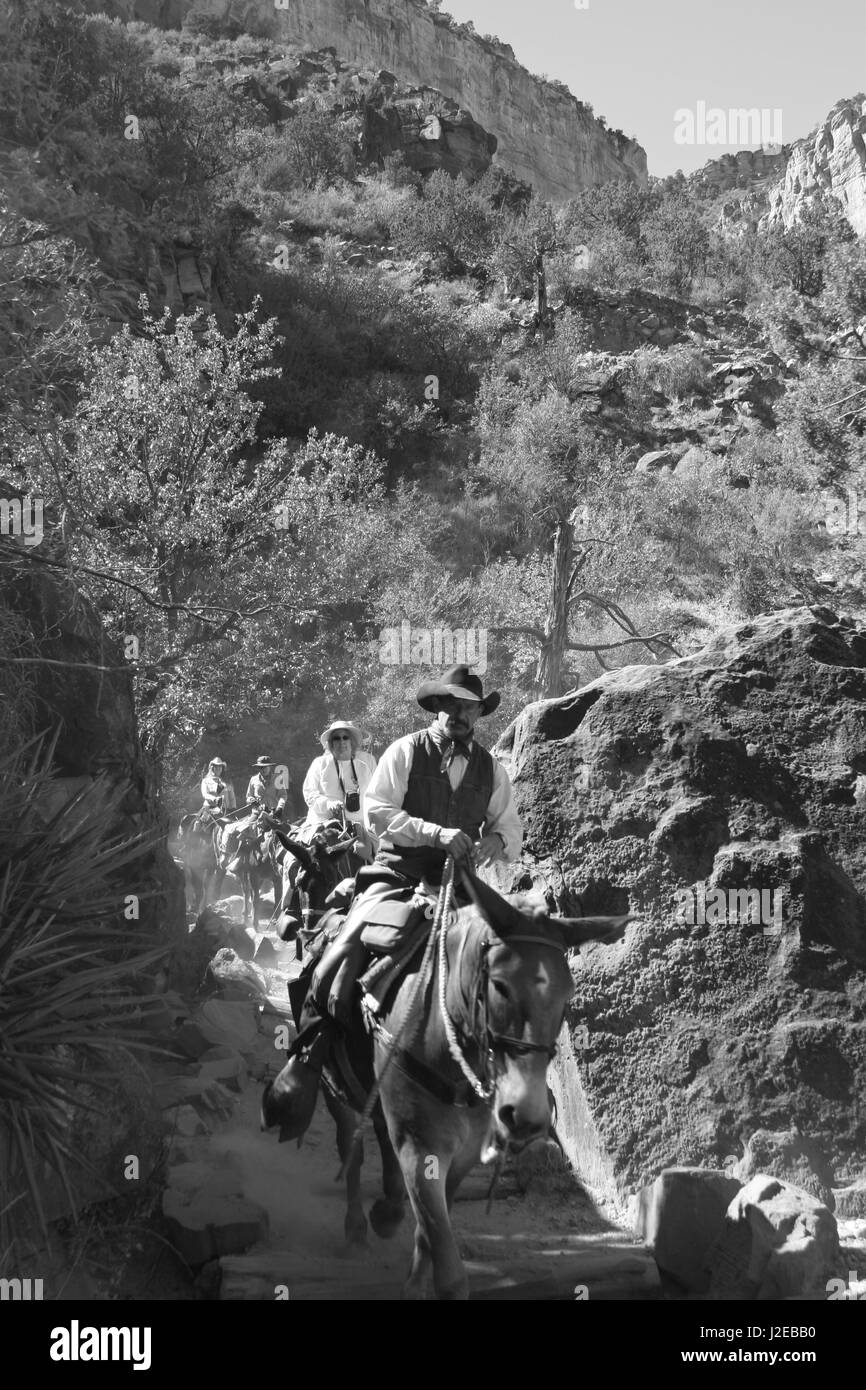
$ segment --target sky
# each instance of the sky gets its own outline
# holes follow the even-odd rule
[[[471,20],[479,34],[493,34],[512,46],[519,61],[532,72],[559,79],[614,127],[635,138],[647,150],[649,174],[661,177],[682,169],[686,174],[729,150],[792,142],[808,134],[838,100],[866,92],[866,0],[698,0],[493,0],[445,0],[441,8],[462,22]],[[765,112],[764,139],[742,138],[728,112],[745,108]],[[699,102],[707,113],[704,132],[699,127]],[[709,115],[714,107],[725,112],[724,124]]]

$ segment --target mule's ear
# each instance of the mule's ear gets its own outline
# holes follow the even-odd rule
[[[274,828],[273,833],[281,845],[287,850],[307,869],[313,869],[313,860],[306,847],[293,840],[281,830]]]
[[[627,913],[617,916],[601,916],[577,918],[567,918],[552,916],[548,919],[552,927],[562,935],[568,947],[576,947],[591,942],[598,942],[604,944],[613,944],[623,937],[627,925],[631,922],[637,920],[634,914]]]
[[[521,926],[525,927],[526,920],[523,914],[493,888],[464,866],[461,866],[463,880],[472,901],[493,930],[518,930]]]

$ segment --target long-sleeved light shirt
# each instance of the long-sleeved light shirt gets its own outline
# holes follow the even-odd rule
[[[395,845],[416,846],[435,846],[440,826],[404,812],[402,806],[407,792],[414,748],[413,734],[395,741],[385,752],[367,789],[363,804],[365,826],[377,837],[387,835]],[[483,834],[500,833],[504,841],[504,857],[512,861],[519,856],[522,846],[523,832],[513,801],[513,790],[505,769],[493,758],[493,787],[483,827]],[[468,765],[466,757],[458,753],[450,763],[447,774],[453,791],[462,783]],[[433,738],[441,743],[441,732],[434,725]]]
[[[348,760],[340,762],[339,769],[346,795],[358,790],[361,798],[360,808],[356,813],[345,810],[344,792],[341,788],[335,759],[329,751],[313,761],[303,782],[303,795],[308,808],[307,824],[322,823],[330,819],[327,802],[339,802],[343,804],[346,819],[355,824],[362,824],[364,795],[377,766],[375,756],[360,749],[353,759],[357,782],[352,774],[352,763]]]
[[[285,805],[286,793],[271,783],[266,783],[261,774],[254,774],[248,785],[245,799],[247,803],[258,802],[269,811],[278,809]]]
[[[221,810],[226,811],[236,810],[236,797],[232,782],[225,782],[209,774],[202,779],[201,786],[202,799],[204,804],[214,808],[221,802]]]

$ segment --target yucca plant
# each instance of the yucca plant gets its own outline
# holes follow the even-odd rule
[[[99,778],[77,788],[51,774],[53,745],[39,739],[0,759],[0,1251],[38,1236],[48,1237],[44,1194],[56,1174],[74,1214],[83,1179],[98,1176],[87,1152],[87,1116],[104,1113],[123,1069],[138,1065],[134,1055],[149,1046],[143,1026],[150,1001],[147,982],[166,950],[136,938],[137,924],[123,920],[125,895],[139,893],[135,866],[152,847],[155,836],[118,836],[119,808],[126,790]]]

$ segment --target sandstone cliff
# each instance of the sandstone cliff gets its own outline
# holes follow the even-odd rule
[[[819,193],[830,194],[838,199],[853,229],[861,236],[866,235],[866,97],[862,93],[851,99],[838,103],[815,131],[792,146],[783,181],[769,195],[768,223],[781,222],[787,227],[797,220],[801,208]]]
[[[836,105],[817,129],[804,138],[782,148],[779,154],[745,150],[711,161],[688,179],[692,187],[706,196],[731,190],[732,198],[721,207],[718,224],[724,232],[735,234],[747,228],[778,226],[789,228],[818,194],[836,197],[853,229],[860,236],[866,235],[866,97],[861,94]]]
[[[498,750],[509,763],[526,832],[525,859],[510,886],[543,885],[566,911],[606,912],[632,910],[639,917],[620,946],[591,948],[579,961],[570,1043],[559,1062],[560,1129],[583,1176],[609,1191],[632,1192],[671,1164],[721,1165],[738,1159],[755,1131],[796,1132],[826,1166],[825,1185],[854,1181],[866,1171],[866,864],[863,817],[866,764],[866,631],[826,610],[798,608],[770,615],[718,634],[704,651],[661,667],[635,666],[607,674],[570,697],[529,706],[503,738]],[[740,890],[765,891],[775,911],[750,922]],[[693,920],[677,913],[683,892],[693,896]],[[709,910],[723,896],[724,914]]]
[[[315,50],[332,45],[340,58],[364,67],[388,69],[403,81],[434,88],[464,108],[498,140],[497,162],[551,200],[567,200],[582,188],[625,178],[644,186],[647,179],[646,155],[641,146],[616,132],[606,130],[575,97],[559,86],[537,79],[520,65],[509,46],[481,37],[429,9],[423,0],[292,0],[286,9],[275,9],[274,0],[195,0],[196,10],[239,19],[249,31]],[[194,0],[101,0],[91,8],[168,27],[178,26]]]

